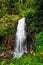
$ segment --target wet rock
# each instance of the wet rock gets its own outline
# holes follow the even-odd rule
[[[0,56],[0,62],[2,60],[6,60],[12,57],[13,53],[13,51],[12,50],[9,50],[5,52],[4,50]]]
[[[28,51],[34,50],[35,52],[35,42],[34,33],[31,32],[33,32],[31,28],[29,26],[29,21],[27,22],[26,20],[26,27],[25,27],[27,38],[26,38],[27,50]]]

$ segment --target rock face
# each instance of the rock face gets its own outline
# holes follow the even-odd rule
[[[33,36],[30,28],[29,27],[29,21],[26,21],[26,27],[25,27],[27,38],[26,38],[27,50],[28,52],[32,50],[36,51],[35,50],[35,40],[34,36]]]
[[[8,47],[9,49],[13,49],[14,37],[14,35],[12,35],[8,37],[4,37],[4,39],[2,41],[2,47]]]
[[[32,36],[30,28],[29,28],[29,21],[25,21],[26,24],[25,29],[26,30],[26,40],[25,40],[25,44],[27,44],[27,51],[35,50],[35,40],[34,37]],[[3,47],[4,46],[4,47],[8,47],[8,48],[13,50],[15,48],[15,34],[16,34],[16,30],[17,30],[17,24],[18,24],[18,22],[16,24],[14,29],[14,33],[10,37],[7,37],[5,38],[5,37],[2,37],[3,41],[1,42]],[[4,38],[4,39],[3,38]]]
[[[24,46],[26,43],[27,47],[27,50],[28,52],[32,50],[36,51],[35,50],[35,39],[33,35],[33,31],[34,30],[30,29],[29,25],[29,21],[25,21],[26,25],[25,27],[26,35],[26,40],[24,42]],[[15,35],[16,33],[18,23],[17,24],[15,28]]]

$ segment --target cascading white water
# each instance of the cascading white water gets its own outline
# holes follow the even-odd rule
[[[21,18],[23,19],[18,20],[17,30],[16,35],[16,45],[14,53],[14,57],[17,58],[21,57],[24,53],[27,53],[27,49],[26,44],[24,44],[25,39],[26,41],[26,37],[25,26],[25,18]]]

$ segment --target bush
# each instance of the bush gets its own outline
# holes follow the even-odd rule
[[[38,33],[40,34],[36,34],[36,44],[37,46],[42,45],[43,45],[43,32]]]
[[[11,35],[14,31],[14,28],[16,23],[19,18],[19,16],[15,15],[9,15],[7,14],[1,18],[0,21],[0,35],[4,35],[7,36]]]
[[[43,32],[38,33],[40,34],[36,34],[35,38],[36,36],[36,51],[39,52],[43,51]]]
[[[40,15],[39,11],[31,8],[27,10],[27,14],[25,16],[28,22],[29,21],[30,22],[29,26],[34,30],[36,30],[36,32],[38,32],[43,31],[43,29],[41,25],[41,21],[39,19]]]
[[[26,13],[28,13],[26,15],[26,19],[31,22],[34,21],[36,22],[39,16],[39,11],[35,10],[36,9],[29,8]]]

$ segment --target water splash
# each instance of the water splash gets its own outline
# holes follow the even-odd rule
[[[24,53],[27,53],[27,49],[26,44],[24,44],[25,39],[26,41],[26,36],[25,27],[26,23],[25,25],[25,18],[21,18],[23,19],[18,20],[17,30],[16,35],[16,45],[14,53],[14,57],[17,58],[21,57]]]

